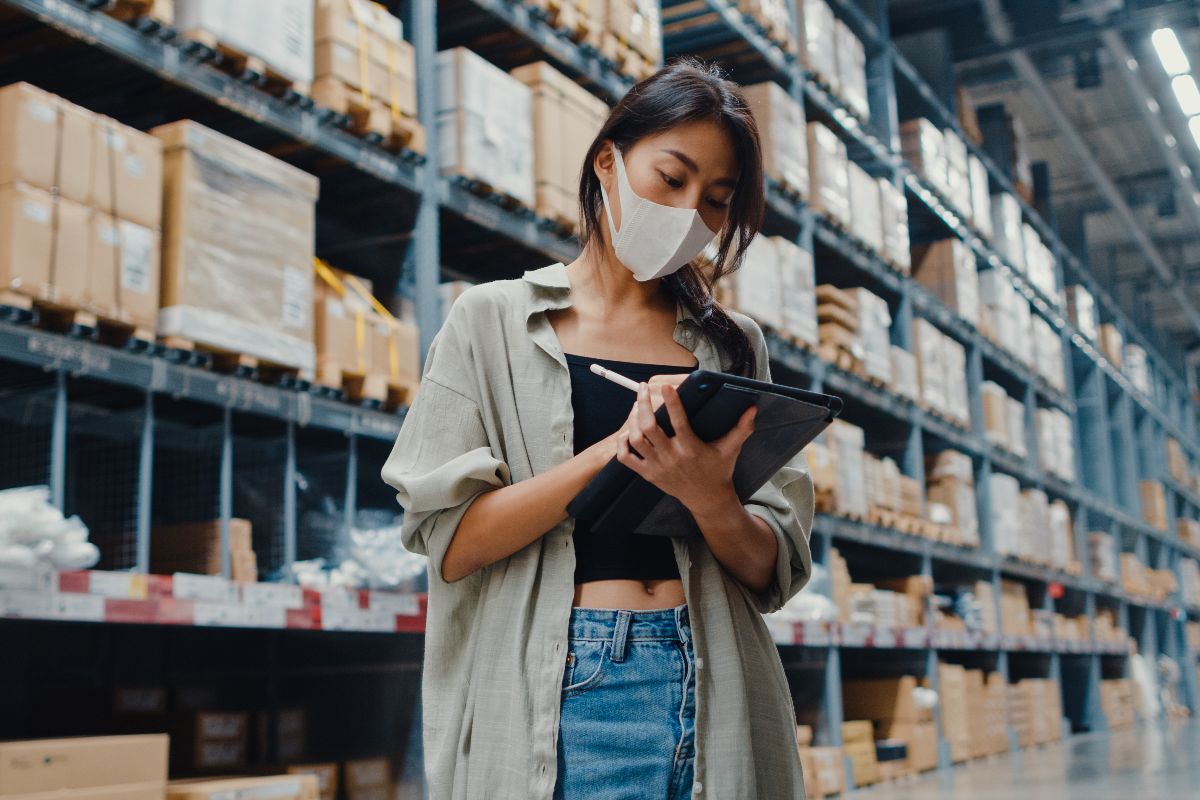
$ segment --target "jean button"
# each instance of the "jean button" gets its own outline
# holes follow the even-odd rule
[[[694,783],[693,790],[693,794],[698,795],[703,792],[703,784],[698,781]]]

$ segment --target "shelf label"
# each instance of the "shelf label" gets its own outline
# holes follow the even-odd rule
[[[299,609],[304,605],[302,588],[298,586],[287,584],[257,583],[248,583],[240,586],[241,600],[243,604],[259,607],[266,606],[287,609]]]
[[[420,601],[419,596],[412,594],[404,594],[374,591],[370,591],[368,597],[369,609],[373,611],[382,611],[396,615],[411,616],[420,616]]]
[[[176,598],[231,603],[236,603],[238,599],[237,586],[223,577],[182,573],[176,573],[173,577],[173,593]]]

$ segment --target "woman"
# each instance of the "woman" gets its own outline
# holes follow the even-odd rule
[[[405,509],[405,546],[429,556],[430,583],[423,693],[427,777],[432,798],[754,798],[802,798],[793,709],[778,654],[759,614],[776,609],[799,590],[809,575],[813,485],[798,456],[743,506],[730,481],[740,446],[753,429],[753,408],[722,440],[703,444],[688,429],[673,386],[697,366],[770,379],[763,333],[750,319],[713,303],[712,282],[738,266],[760,223],[763,208],[761,154],[753,118],[735,86],[696,62],[680,62],[637,84],[618,104],[589,149],[580,181],[582,255],[575,261],[526,272],[523,278],[473,286],[458,299],[430,349],[420,389],[382,474]],[[566,515],[569,502],[613,456],[679,501],[655,522],[675,536],[596,536]],[[638,396],[587,371],[593,361],[640,380]],[[665,402],[678,435],[669,440],[651,417],[656,404]],[[717,250],[709,275],[690,264],[715,237]]]

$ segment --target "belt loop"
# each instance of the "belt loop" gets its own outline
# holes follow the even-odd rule
[[[625,660],[629,626],[631,617],[631,612],[627,610],[619,610],[617,616],[613,640],[612,661],[619,664]]]
[[[690,636],[688,613],[688,606],[685,604],[674,608],[676,626],[681,641],[685,644],[689,642]]]

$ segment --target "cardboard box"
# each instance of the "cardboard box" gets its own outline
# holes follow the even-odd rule
[[[783,333],[817,348],[819,341],[813,253],[785,238],[777,237],[772,240],[775,246],[780,274],[781,297],[787,299],[782,305],[780,318]]]
[[[843,227],[849,227],[852,219],[850,204],[849,177],[849,160],[845,145],[832,130],[818,122],[808,123],[807,131],[809,155],[808,159],[810,179],[810,203],[814,210]]]
[[[827,428],[825,435],[830,448],[834,451],[837,474],[837,483],[835,489],[835,507],[839,514],[865,516],[867,512],[865,487],[863,481],[864,470],[863,451],[865,436],[863,429],[838,419]]]
[[[834,22],[836,56],[840,95],[851,111],[863,121],[869,120],[870,114],[867,90],[866,57],[864,45],[844,22],[838,19]]]
[[[151,532],[151,572],[158,574],[171,574],[178,572],[215,575],[221,572],[221,524],[219,520],[154,527]],[[229,521],[229,548],[231,555],[252,551],[252,526],[249,520],[234,518]]]
[[[799,754],[804,784],[804,795],[807,800],[821,800],[826,796],[822,789],[818,774],[818,767],[809,747],[803,745],[799,750]]]
[[[750,243],[741,267],[732,276],[738,309],[753,318],[766,328],[782,331],[784,327],[783,304],[782,269],[779,262],[780,251],[774,238],[757,236]]]
[[[851,160],[848,164],[850,197],[850,218],[851,232],[872,251],[878,254],[884,251],[884,240],[882,206],[879,181]]]
[[[91,211],[85,206],[60,196],[55,198],[53,258],[48,298],[69,307],[86,308],[90,261]],[[153,301],[157,307],[157,296]]]
[[[945,338],[933,324],[922,318],[913,319],[913,345],[920,387],[920,399],[927,406],[933,409],[943,411],[947,408],[948,400],[943,342]]]
[[[313,40],[318,46],[324,41],[334,41],[356,49],[365,42],[368,60],[386,65],[396,45],[403,42],[403,25],[399,19],[387,11],[386,7],[367,0],[318,0],[315,6],[313,24]],[[315,74],[319,75],[321,71],[315,69]]]
[[[910,676],[903,676],[899,678],[864,680],[848,680],[843,682],[843,703],[844,713],[847,718],[860,718],[875,721],[914,723],[932,720],[932,709],[919,709],[914,702],[914,692],[918,687],[917,678]]]
[[[58,101],[56,97],[27,83],[16,83],[0,89],[0,189],[8,184],[20,182],[48,191],[56,187],[56,163],[60,140]]]
[[[837,52],[836,16],[826,0],[796,0],[798,38],[801,45],[801,60],[809,71],[815,72],[819,80],[829,86],[835,94],[840,92],[840,73]]]
[[[313,80],[313,23],[314,3],[310,0],[260,0],[254,3],[216,2],[209,0],[175,0],[175,27],[187,38],[189,32],[202,30],[241,53],[260,58],[273,71],[300,84],[307,84]]]
[[[59,148],[55,173],[55,185],[59,196],[80,204],[89,203],[93,170],[95,127],[99,118],[92,112],[57,97],[59,132]],[[143,211],[146,204],[153,203],[161,210],[161,186],[151,186],[143,178],[134,177],[131,182],[136,183],[138,191],[142,193]],[[124,163],[115,163],[119,180],[129,180],[129,171],[142,167],[155,168],[155,164],[139,163],[135,157]],[[157,165],[157,176],[144,176],[151,180],[161,181],[161,157]]]
[[[534,174],[533,100],[530,88],[464,47],[440,52],[437,57],[438,89],[437,119],[440,151],[440,167],[443,174],[463,175],[490,184],[495,191],[511,196],[531,208],[535,205]]]
[[[1150,480],[1141,480],[1139,486],[1142,515],[1143,520],[1153,527],[1159,530],[1166,530],[1168,526],[1166,501],[1164,489],[1161,482]]]
[[[89,192],[89,203],[94,210],[156,230],[162,226],[163,144],[157,137],[130,128],[106,117],[95,116],[92,128],[92,173]]]
[[[870,785],[879,781],[879,774],[875,748],[873,725],[868,721],[849,721],[843,723],[844,754],[852,763],[854,785],[858,787]]]
[[[979,283],[974,254],[962,240],[955,238],[914,246],[912,250],[913,276],[921,284],[961,317],[973,325],[979,325]]]
[[[966,670],[960,666],[943,663],[938,664],[938,689],[941,708],[942,729],[945,739],[949,742],[951,760],[957,764],[970,758],[970,721],[966,690]]]
[[[270,798],[274,800],[320,800],[317,776],[309,774],[265,777],[246,777],[172,781],[167,787],[167,800],[235,800],[255,798]]]
[[[902,122],[900,128],[902,155],[925,180],[944,195],[949,195],[948,175],[949,169],[943,132],[927,119],[913,119]]]
[[[54,199],[48,191],[24,184],[14,184],[0,187],[0,288],[12,290],[31,297],[47,299],[53,297],[52,274],[54,239]]]
[[[796,134],[806,126],[803,106],[795,101],[782,86],[773,81],[742,87],[742,92],[754,115],[762,145],[764,171],[767,176],[806,198],[809,190],[808,155],[806,142]]]
[[[1067,308],[1071,321],[1081,334],[1094,341],[1098,338],[1097,318],[1094,298],[1084,286],[1075,285],[1066,288]]]
[[[989,176],[985,165],[978,157],[972,154],[969,158],[969,176],[971,199],[970,217],[975,228],[984,239],[991,240],[994,232],[992,227]]]
[[[1019,272],[1026,272],[1021,206],[1016,197],[1004,192],[991,196],[991,212],[993,231],[992,243],[1007,263]]]
[[[881,221],[883,232],[883,258],[898,268],[904,274],[909,274],[911,267],[911,262],[907,198],[903,188],[897,187],[885,178],[879,178],[881,208]]]
[[[339,789],[339,766],[335,763],[327,763],[323,764],[295,764],[287,767],[287,775],[312,775],[317,778],[318,790],[320,800],[335,800]]]
[[[1110,323],[1104,323],[1099,326],[1099,338],[1100,348],[1105,357],[1118,369],[1122,369],[1124,356],[1124,343],[1122,335],[1116,326]]]
[[[165,148],[165,232],[162,273],[162,307],[157,321],[161,336],[178,336],[215,349],[255,356],[268,364],[308,370],[314,369],[312,277],[317,179],[262,152],[187,120],[154,129]]]
[[[331,40],[316,43],[314,53],[315,81],[335,80],[357,93],[356,102],[364,106],[377,102],[383,105],[389,112],[394,111],[412,119],[417,113],[415,52],[413,46],[402,40],[389,46],[389,55],[386,60],[362,60],[358,46]]]
[[[126,799],[160,797],[166,783],[168,737],[164,735],[145,735],[0,742],[0,797],[59,797],[63,791],[75,791],[68,797],[106,797]],[[83,792],[98,789],[118,789],[126,794]]]
[[[161,268],[160,259],[160,234],[155,230],[93,210],[90,216],[90,239],[87,284],[83,307],[103,317],[151,329],[155,327],[158,309]]]
[[[845,772],[843,759],[844,755],[842,748],[838,747],[818,747],[807,750],[815,767],[816,775],[816,781],[822,794],[827,795],[841,794],[845,790]]]
[[[661,24],[661,15],[659,3],[654,0],[608,0],[604,27],[610,33],[638,53],[651,65],[661,64],[663,60]]]
[[[346,789],[351,792],[380,787],[387,787],[391,785],[391,762],[385,758],[372,758],[349,761],[344,764],[343,773]]]
[[[887,301],[863,288],[857,287],[846,291],[854,300],[858,308],[857,319],[858,342],[862,351],[861,357],[867,374],[886,384],[892,381],[892,358],[890,338],[892,319]]]
[[[578,192],[580,175],[588,149],[609,114],[608,105],[543,61],[513,69],[511,75],[532,91],[532,121],[536,210],[540,216],[576,224],[579,216]]]

